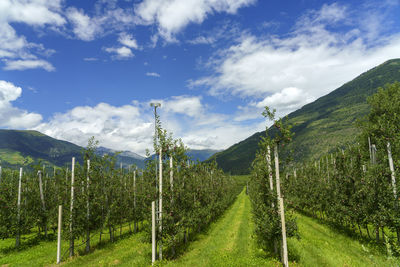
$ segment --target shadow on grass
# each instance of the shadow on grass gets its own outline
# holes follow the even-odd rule
[[[356,226],[352,227],[342,225],[326,219],[325,218],[321,218],[316,215],[306,211],[298,209],[295,209],[298,213],[309,218],[310,218],[318,223],[327,227],[336,234],[341,234],[345,236],[349,237],[358,241],[363,245],[367,245],[375,249],[381,253],[386,253],[386,247],[383,240],[378,242],[374,239],[367,236],[367,234],[360,234]],[[367,230],[362,228],[362,232]]]
[[[5,255],[10,254],[16,252],[20,252],[31,248],[38,245],[42,242],[52,242],[56,240],[56,235],[51,233],[50,232],[46,238],[44,235],[36,235],[33,237],[29,238],[25,237],[21,237],[21,241],[19,247],[17,247],[14,245],[3,248],[0,249],[0,252]]]

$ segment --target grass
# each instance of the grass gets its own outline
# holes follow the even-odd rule
[[[301,214],[297,213],[297,221],[301,238],[300,240],[292,239],[288,240],[289,257],[299,266],[399,266],[398,259],[386,257],[376,246],[367,244],[349,236],[343,232],[324,224],[320,224],[317,219],[314,219]]]
[[[254,226],[251,217],[251,204],[249,198],[245,194],[245,190],[243,190],[235,202],[219,220],[211,225],[207,232],[198,235],[196,240],[189,245],[188,250],[183,256],[173,261],[159,263],[160,266],[276,266],[280,264],[275,260],[270,258],[266,258],[266,254],[262,251],[258,249],[252,234]]]
[[[23,157],[20,152],[14,151],[7,149],[0,149],[0,159],[11,164],[20,164],[18,165],[28,164],[33,162],[33,159],[30,157]]]
[[[81,266],[79,265],[92,266],[102,266],[103,264],[108,265],[114,262],[116,263],[121,260],[114,256],[119,249],[133,255],[138,254],[143,254],[141,261],[145,267],[146,261],[151,264],[151,248],[149,243],[142,243],[144,232],[130,235],[128,226],[124,226],[121,237],[118,227],[115,232],[116,240],[114,243],[109,242],[109,236],[107,230],[103,230],[102,240],[99,244],[99,234],[95,234],[91,239],[91,252],[86,256],[84,250],[85,246],[81,240],[75,240],[75,257],[68,258],[68,249],[69,243],[65,240],[62,241],[62,255],[64,255],[62,265]],[[5,239],[0,241],[0,266],[48,266],[55,265],[56,261],[57,247],[55,236],[51,234],[49,240],[45,240],[38,238],[36,232],[28,235],[24,235],[21,240],[21,246],[18,250],[14,248],[15,242],[14,238]],[[125,253],[119,253],[119,257],[123,257]],[[123,250],[124,247],[129,247],[129,250]],[[149,256],[144,252],[150,252]]]
[[[281,266],[279,261],[258,248],[253,235],[254,225],[252,218],[250,200],[243,190],[231,207],[215,222],[210,225],[206,231],[195,236],[193,241],[189,243],[185,253],[175,260],[158,262],[155,266]],[[318,220],[296,213],[301,240],[289,239],[288,244],[290,266],[399,266],[399,260],[395,258],[389,258],[378,248],[363,241],[350,236],[344,232],[322,223]],[[103,234],[103,241],[100,245],[98,233],[92,239],[92,248],[89,254],[83,253],[84,246],[79,247],[76,251],[77,256],[68,259],[64,258],[62,265],[69,266],[151,266],[151,244],[145,241],[145,231],[130,235],[128,226],[124,226],[122,235],[113,243],[108,242],[108,234]],[[25,236],[20,250],[13,249],[15,239],[7,239],[0,242],[0,266],[54,266],[56,258],[56,240],[47,241],[36,239],[34,233]],[[63,241],[63,252],[68,250],[68,241]],[[82,241],[76,241],[75,245],[79,245]],[[238,177],[244,181],[245,177]],[[120,234],[118,229],[115,234]]]

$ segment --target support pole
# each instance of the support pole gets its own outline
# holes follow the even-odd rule
[[[136,168],[133,173],[133,179],[134,195],[134,209],[135,213],[137,212],[136,205]],[[134,225],[134,231],[136,234],[137,230],[137,222],[135,218]],[[136,218],[136,213],[135,216]]]
[[[46,212],[44,196],[43,191],[42,179],[42,175],[41,171],[38,171],[39,183],[40,196],[42,204],[42,209],[44,213]],[[47,239],[47,222],[46,217],[44,223],[45,236]],[[43,215],[46,216],[46,214]]]
[[[283,200],[281,196],[280,185],[279,161],[278,149],[278,145],[276,142],[274,150],[275,165],[276,179],[276,184],[278,200],[280,215],[281,219],[282,237],[282,259],[281,259],[284,266],[284,267],[288,267],[288,255],[286,239],[286,231],[285,222],[284,211]]]
[[[19,179],[18,193],[17,210],[17,230],[16,243],[16,247],[19,247],[20,243],[20,215],[21,203],[21,199],[22,175],[23,170],[24,169],[20,168]]]
[[[153,201],[152,204],[152,263],[153,265],[156,260],[156,224],[155,205],[155,201]]]
[[[159,260],[162,260],[162,185],[163,187],[162,180],[162,149],[160,146],[159,155],[159,232],[160,236],[159,241]]]
[[[287,267],[289,266],[288,261],[288,252],[287,248],[286,231],[285,222],[284,207],[283,198],[281,198],[279,199],[280,203],[280,212],[282,227],[282,242],[283,252],[283,256],[282,263],[283,261],[283,266]]]
[[[88,253],[90,250],[90,229],[89,225],[90,219],[90,214],[89,191],[90,175],[89,177],[90,171],[90,160],[87,160],[87,176],[86,193],[87,199],[86,203],[87,209],[87,220],[86,239],[86,252]]]
[[[74,198],[74,177],[75,161],[75,157],[72,158],[71,178],[71,193],[70,212],[70,253],[70,257],[74,256],[74,244],[73,225],[73,216]]]
[[[58,218],[58,226],[57,243],[57,264],[61,263],[61,239],[62,221],[62,205],[59,205]]]

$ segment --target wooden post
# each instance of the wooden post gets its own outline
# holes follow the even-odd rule
[[[370,137],[368,137],[369,151],[370,157],[371,163],[372,161],[372,149]]]
[[[280,183],[279,165],[278,147],[278,144],[275,144],[274,152],[275,164],[276,182],[276,187],[278,199],[278,203],[279,202],[279,198],[281,198]]]
[[[24,169],[20,168],[19,179],[18,193],[17,208],[17,230],[16,243],[16,247],[19,247],[20,243],[20,216],[21,200],[21,196],[22,178],[22,174],[23,170]]]
[[[394,169],[393,160],[392,156],[390,143],[388,141],[387,145],[387,149],[389,162],[389,166],[391,173],[391,179],[393,190],[394,199],[395,199],[397,203],[397,199],[396,184],[395,172]]]
[[[162,260],[162,188],[163,184],[162,183],[162,149],[160,146],[159,155],[159,231],[160,235],[159,244],[159,260]]]
[[[0,185],[2,181],[2,166],[0,166]]]
[[[133,173],[134,175],[133,179],[134,195],[134,209],[135,213],[137,212],[136,207],[136,168]],[[136,234],[137,230],[137,222],[135,219],[134,224],[134,231]],[[136,217],[136,214],[135,215]]]
[[[90,212],[89,193],[89,189],[90,175],[89,177],[90,171],[90,160],[87,160],[87,181],[86,188],[87,204],[86,202],[87,208],[87,222],[86,239],[86,252],[88,253],[90,250],[90,230],[89,226],[90,218]]]
[[[58,265],[61,261],[61,238],[62,220],[62,205],[59,205],[58,220],[58,226],[57,243],[57,263]]]
[[[155,205],[155,201],[153,201],[152,204],[152,265],[156,260],[156,226]]]
[[[370,153],[371,158],[371,162],[372,164],[376,164],[376,148],[375,144],[372,144],[371,147],[371,155]],[[379,226],[378,224],[374,227],[376,227],[375,231],[376,235],[376,241],[378,244],[379,240]]]
[[[70,257],[74,256],[74,244],[73,225],[73,215],[74,197],[74,175],[75,161],[75,157],[72,158],[71,177],[71,193],[70,212],[70,249]]]
[[[282,262],[285,267],[288,267],[288,256],[286,238],[286,229],[285,225],[284,212],[283,199],[281,198],[280,183],[279,164],[278,145],[276,142],[274,150],[275,165],[276,179],[276,184],[278,200],[279,207],[281,219],[282,237]]]
[[[45,203],[45,201],[43,191],[42,179],[42,175],[41,171],[38,171],[39,182],[40,196],[42,204],[42,208],[43,212],[46,212]],[[47,221],[45,217],[44,226],[45,236],[47,239]],[[46,214],[45,215],[46,217]]]
[[[272,174],[271,159],[271,154],[270,147],[268,144],[267,151],[267,156],[266,154],[267,162],[268,171],[269,177],[270,189],[272,192],[273,188],[273,178]]]
[[[395,202],[395,209],[398,209],[398,203],[396,187],[396,180],[394,167],[393,160],[392,156],[390,143],[388,141],[387,145],[388,157],[389,162],[389,166],[391,173],[391,180],[393,189],[393,193]],[[400,242],[400,231],[398,227],[396,225],[396,231],[398,242],[399,244]]]
[[[374,143],[371,147],[371,162],[372,164],[376,164],[376,152],[377,150],[375,145]]]
[[[284,209],[284,205],[283,198],[281,198],[279,199],[280,203],[280,211],[282,227],[282,239],[283,253],[283,257],[282,262],[285,267],[287,267],[289,266],[288,261],[288,255],[287,246],[286,233],[285,220]]]
[[[173,159],[171,155],[170,158],[170,178],[171,194],[171,204],[173,200],[173,193],[172,195],[173,189]]]

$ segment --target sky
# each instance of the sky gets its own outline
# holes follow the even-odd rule
[[[276,108],[278,116],[283,116],[321,97],[368,70],[392,58],[400,58],[400,0],[352,1],[282,0],[14,0],[0,0],[0,128],[37,130],[50,136],[85,146],[91,136],[95,136],[102,146],[118,150],[128,150],[144,155],[146,149],[151,149],[154,130],[154,115],[150,102],[160,102],[161,106],[158,110],[163,127],[192,149],[225,149],[259,131],[264,130],[267,124],[261,113],[265,106]]]

